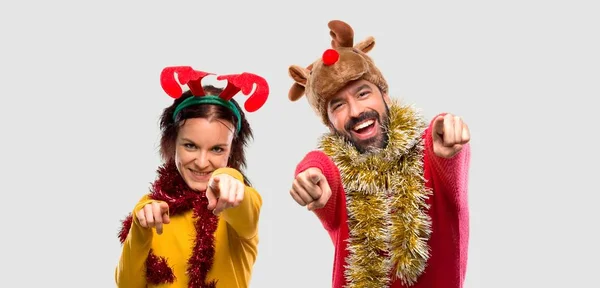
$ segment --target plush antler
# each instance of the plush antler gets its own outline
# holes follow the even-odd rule
[[[161,86],[166,93],[173,98],[177,99],[181,96],[183,91],[179,83],[182,85],[187,85],[194,96],[204,96],[204,91],[201,84],[203,78],[209,75],[213,75],[215,74],[195,70],[189,66],[173,66],[171,67],[167,67],[163,69],[160,76]],[[175,73],[177,72],[179,84],[175,79]]]
[[[220,93],[219,97],[228,101],[241,90],[243,94],[250,97],[245,101],[244,106],[245,110],[249,112],[253,112],[261,108],[266,101],[269,93],[269,87],[267,81],[263,78],[254,74],[245,72],[241,74],[221,75],[217,77],[217,80],[227,80],[228,83],[226,88]],[[253,94],[249,95],[254,87],[256,83],[256,88]]]
[[[332,48],[346,47],[349,48],[353,47],[354,37],[354,32],[352,28],[346,23],[342,21],[338,20],[333,20],[328,23],[328,27],[330,28],[330,35],[332,38],[331,44]]]

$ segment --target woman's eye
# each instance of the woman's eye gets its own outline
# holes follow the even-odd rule
[[[219,147],[215,147],[214,149],[213,147],[213,151],[218,153],[223,152],[223,149]]]

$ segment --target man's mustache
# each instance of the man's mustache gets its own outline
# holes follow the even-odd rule
[[[346,131],[352,131],[354,127],[355,126],[359,123],[368,119],[377,119],[379,122],[380,116],[378,112],[373,110],[372,110],[361,113],[358,117],[353,117],[348,120],[344,127]]]

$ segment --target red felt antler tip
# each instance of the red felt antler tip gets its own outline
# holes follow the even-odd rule
[[[163,69],[160,76],[161,86],[168,95],[176,99],[180,97],[183,91],[180,85],[187,85],[194,96],[204,96],[204,92],[201,83],[203,78],[209,75],[215,75],[207,72],[194,70],[191,66],[171,66]],[[176,80],[175,73],[178,75]]]
[[[323,62],[324,65],[329,66],[335,64],[339,59],[339,54],[336,50],[332,49],[327,49],[323,54],[322,58]]]

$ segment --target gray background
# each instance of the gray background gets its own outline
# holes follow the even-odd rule
[[[596,207],[597,145],[594,114],[599,94],[600,58],[598,7],[591,1],[404,1],[400,2],[366,1],[261,2],[203,1],[4,1],[0,6],[0,80],[2,140],[1,257],[3,287],[32,287],[46,283],[67,287],[113,287],[120,246],[116,235],[120,222],[149,187],[158,165],[158,115],[172,101],[159,86],[159,73],[164,66],[185,65],[220,74],[252,72],[267,78],[272,91],[266,106],[248,117],[256,134],[248,154],[250,176],[264,200],[260,223],[260,253],[253,274],[252,287],[330,287],[333,245],[315,216],[293,202],[288,193],[296,163],[315,146],[317,137],[325,130],[305,101],[290,103],[286,95],[293,82],[286,73],[289,64],[306,65],[318,58],[329,44],[327,21],[340,18],[354,26],[356,42],[373,35],[377,41],[375,49],[370,53],[390,83],[392,96],[417,105],[428,119],[443,111],[461,115],[470,126],[472,137],[470,188],[471,234],[466,287],[598,287],[598,231]]]

